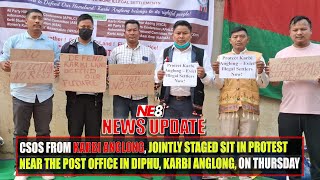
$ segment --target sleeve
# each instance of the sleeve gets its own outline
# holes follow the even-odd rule
[[[211,83],[211,81],[214,77],[213,70],[211,66],[211,61],[208,57],[207,53],[205,51],[204,53],[203,62],[203,66],[205,70],[206,75],[202,80],[201,78],[201,82],[205,85],[210,85]]]
[[[116,64],[116,49],[113,49],[110,54],[110,55],[108,59],[108,64]]]
[[[13,48],[14,48],[13,45],[12,38],[10,38],[4,43],[3,48],[3,53],[0,57],[0,61],[6,61],[10,59],[10,49]]]
[[[224,79],[219,77],[219,76],[220,75],[215,73],[215,75],[213,79],[212,78],[212,83],[217,89],[221,89],[224,85]],[[219,62],[220,61],[220,57],[219,55],[217,61]]]
[[[163,56],[164,50],[162,50],[157,60],[156,61],[156,66],[154,80],[155,78],[155,83],[160,83],[161,81],[159,80],[157,75],[158,71],[162,69],[163,63]]]
[[[149,58],[150,58],[149,62],[155,64],[156,64],[155,56],[152,50],[150,48],[150,53]]]
[[[264,70],[263,71],[261,74],[258,74],[256,79],[257,83],[260,88],[265,88],[267,87],[269,83],[269,79],[267,74],[266,74]],[[261,59],[259,60],[263,61],[266,66],[266,64],[264,59],[261,55]]]

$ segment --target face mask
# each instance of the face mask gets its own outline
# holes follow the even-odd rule
[[[81,38],[81,39],[85,40],[89,40],[91,38],[93,30],[85,28],[83,28],[79,30],[79,35]]]
[[[182,45],[177,44],[179,43],[174,42],[175,47],[179,49],[185,49],[190,46],[190,42],[188,42]]]

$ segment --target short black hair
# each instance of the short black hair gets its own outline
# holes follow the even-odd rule
[[[29,9],[28,11],[27,9],[26,16],[27,17],[32,13],[40,13],[43,17],[43,12],[38,9]]]
[[[176,22],[175,23],[173,26],[173,31],[179,26],[186,26],[190,31],[191,32],[192,32],[192,28],[191,24],[187,21],[183,20],[180,20]]]
[[[238,26],[234,27],[230,33],[230,38],[232,35],[233,34],[237,32],[243,31],[248,35],[247,29],[241,26]]]
[[[306,20],[309,24],[310,29],[312,29],[312,22],[311,21],[308,17],[304,16],[299,16],[301,15],[293,17],[290,21],[289,28],[290,30],[292,24],[293,25],[294,25],[298,22],[302,20]]]
[[[139,30],[140,28],[140,23],[136,20],[131,19],[126,21],[125,22],[125,28],[126,30],[127,24],[137,24]]]
[[[77,19],[77,25],[79,25],[80,21],[87,20],[89,19],[92,23],[93,24],[94,23],[93,20],[92,16],[88,14],[81,14]]]

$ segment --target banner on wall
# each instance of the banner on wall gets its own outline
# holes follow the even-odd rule
[[[192,43],[207,50],[209,55],[211,55],[213,32],[213,3],[206,0],[190,0],[186,1],[174,0],[169,1],[165,0],[88,0],[72,1],[74,0],[18,0],[6,1],[0,0],[0,11],[1,15],[0,20],[0,45],[1,51],[5,41],[11,36],[25,31],[26,27],[25,22],[25,14],[28,9],[36,8],[44,12],[44,33],[54,40],[57,41],[60,47],[64,44],[77,36],[77,18],[80,14],[87,13],[93,16],[94,20],[94,28],[93,37],[99,43],[105,47],[108,55],[114,47],[121,45],[125,42],[124,36],[124,24],[126,20],[133,19],[138,20],[141,25],[140,29],[141,33],[140,39],[142,43],[148,46],[157,54],[163,49],[171,45],[173,41],[172,38],[172,28],[174,23],[179,20],[188,20],[193,26]]]

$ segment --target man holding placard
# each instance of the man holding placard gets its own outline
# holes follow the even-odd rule
[[[171,118],[180,119],[202,119],[202,111],[204,99],[204,85],[209,85],[212,77],[213,79],[213,72],[211,67],[211,63],[209,58],[204,50],[195,46],[190,43],[191,39],[192,27],[189,22],[182,20],[176,22],[173,26],[173,36],[174,44],[171,46],[163,50],[157,62],[157,65],[155,73],[155,79],[157,83],[162,83],[160,94],[160,101],[165,107],[164,118],[171,119]],[[178,136],[169,133],[169,129],[166,129],[165,134],[166,137],[171,136]],[[186,136],[191,136],[200,137],[199,133],[195,131],[195,134],[184,135]],[[197,180],[203,178],[200,176],[191,176],[191,179]],[[175,179],[175,176],[167,176],[163,179]]]
[[[223,136],[254,136],[257,130],[260,111],[259,110],[259,88],[265,88],[269,83],[268,78],[264,71],[264,66],[265,62],[261,53],[247,50],[246,47],[249,41],[249,37],[246,29],[242,27],[236,27],[231,31],[231,35],[229,41],[233,48],[231,52],[219,56],[217,62],[212,63],[216,75],[213,82],[216,87],[221,90],[219,104],[219,118],[221,121],[220,125]]]
[[[110,65],[109,72],[110,78],[113,71],[111,65],[115,68],[119,67],[119,66],[127,68],[129,72],[131,67],[137,67],[129,65],[137,65],[141,64],[151,73],[154,71],[155,58],[154,54],[150,48],[144,45],[139,42],[140,34],[140,23],[135,20],[127,20],[124,25],[124,36],[127,42],[113,49],[108,60]],[[139,94],[145,86],[136,87],[136,81],[133,86],[131,83],[134,80],[130,78],[123,78],[122,81],[126,84],[125,87],[130,87],[132,91],[132,89],[137,89],[137,92],[134,92],[134,94],[128,94],[122,93],[128,91],[128,89],[123,89],[124,91],[118,89],[120,93],[113,96],[113,115],[114,119],[127,119],[130,113],[132,119],[137,119],[137,109],[138,105],[148,105],[148,95],[143,93]],[[145,138],[143,140],[145,144],[145,149],[147,146],[147,137],[146,132],[141,135],[138,134],[136,129],[133,136],[140,136]],[[115,83],[119,83],[119,79],[114,81],[110,79],[110,93],[112,88],[114,90]],[[122,140],[126,135],[121,133],[113,136],[117,136],[121,137],[117,140]],[[147,126],[147,117],[141,117],[145,120],[144,126]],[[153,78],[151,77],[152,82],[152,86],[154,85]],[[144,176],[144,178],[151,178],[148,176]],[[149,67],[153,69],[147,69]]]
[[[81,14],[77,20],[77,27],[79,35],[80,36],[63,45],[61,49],[61,59],[64,52],[70,55],[64,63],[67,66],[64,68],[60,68],[60,74],[65,72],[64,76],[73,76],[71,75],[65,74],[72,71],[77,72],[84,71],[80,74],[87,74],[82,80],[86,79],[89,84],[92,80],[92,76],[104,80],[103,86],[105,84],[106,74],[93,74],[86,71],[90,70],[96,73],[97,69],[87,64],[94,64],[94,66],[99,66],[99,61],[103,61],[102,64],[106,62],[106,58],[102,58],[94,55],[99,55],[106,56],[105,48],[92,39],[93,25],[93,18],[88,14]],[[79,90],[77,91],[70,91],[73,87],[71,83],[63,85],[65,89],[70,89],[66,92],[67,98],[66,113],[68,120],[68,131],[71,136],[81,136],[83,132],[83,128],[85,127],[85,136],[93,136],[100,137],[101,124],[102,120],[102,109],[103,101],[102,103],[103,94],[101,91],[97,92],[87,92],[94,89],[87,90],[87,86],[82,88],[83,92]],[[85,67],[77,67],[69,70],[68,67],[72,66],[74,61],[77,62],[77,57],[81,60]],[[94,82],[91,86],[95,88],[100,87],[99,82]],[[76,80],[68,79],[64,77],[64,82],[76,82]],[[80,54],[78,56],[74,56],[74,54]],[[102,68],[106,68],[106,64]],[[102,88],[103,92],[106,88]]]
[[[320,74],[313,74],[316,75],[308,80],[304,79],[295,80],[285,79],[284,78],[282,90],[283,97],[280,106],[278,121],[279,129],[279,136],[302,136],[303,131],[305,137],[311,164],[311,179],[320,179],[320,146],[318,138],[320,137],[320,133],[319,129],[320,125],[320,80],[319,78]],[[296,56],[300,58],[305,57],[304,61],[312,60],[316,55],[315,59],[319,59],[320,53],[320,46],[309,41],[312,34],[312,22],[308,17],[302,16],[296,16],[291,19],[289,26],[290,28],[290,36],[294,44],[283,49],[277,53],[273,61],[270,60],[270,65],[265,71],[270,74],[270,78],[274,70],[271,65],[274,61],[280,61],[286,58],[290,63],[291,57],[293,62]],[[293,154],[299,155],[299,151],[304,144],[293,142],[287,149]],[[280,82],[271,82],[271,84],[275,86],[280,84]],[[288,177],[291,179],[301,179],[301,177]],[[295,69],[299,69],[299,67],[294,66]],[[311,70],[304,69],[304,71],[309,71]],[[309,60],[307,56],[311,56]]]
[[[215,77],[213,80],[213,84],[220,90],[219,111],[219,117],[222,136],[255,136],[258,125],[259,116],[260,112],[259,107],[259,88],[265,88],[269,82],[268,78],[264,71],[265,62],[261,53],[247,50],[246,47],[249,41],[249,37],[246,29],[242,27],[236,27],[231,31],[231,35],[229,41],[232,46],[232,51],[219,56],[217,61],[213,63],[213,69],[215,72]],[[241,179],[252,179],[249,177],[238,177]],[[220,179],[227,179],[225,176]]]
[[[50,124],[52,117],[52,105],[53,91],[51,83],[36,84],[30,83],[11,83],[10,85],[13,104],[14,137],[13,143],[15,148],[15,136],[27,136],[29,131],[31,116],[33,115],[36,134],[38,136],[50,136]],[[3,53],[0,57],[1,67],[4,71],[9,72],[12,70],[12,66],[11,61],[13,54],[9,52],[18,49],[23,49],[24,53],[14,54],[14,56],[18,57],[20,63],[24,57],[29,60],[35,59],[39,57],[48,58],[40,51],[32,51],[35,50],[49,50],[54,52],[54,58],[50,59],[51,62],[59,60],[59,49],[57,43],[42,33],[43,23],[44,22],[43,13],[37,9],[29,9],[26,14],[26,18],[27,32],[10,37],[5,43],[3,49]],[[28,178],[25,176],[16,176],[14,180],[24,180]],[[43,179],[54,179],[54,176],[43,176]],[[48,67],[48,71],[50,69],[50,74],[53,74],[53,68]],[[31,77],[36,77],[30,71]]]

